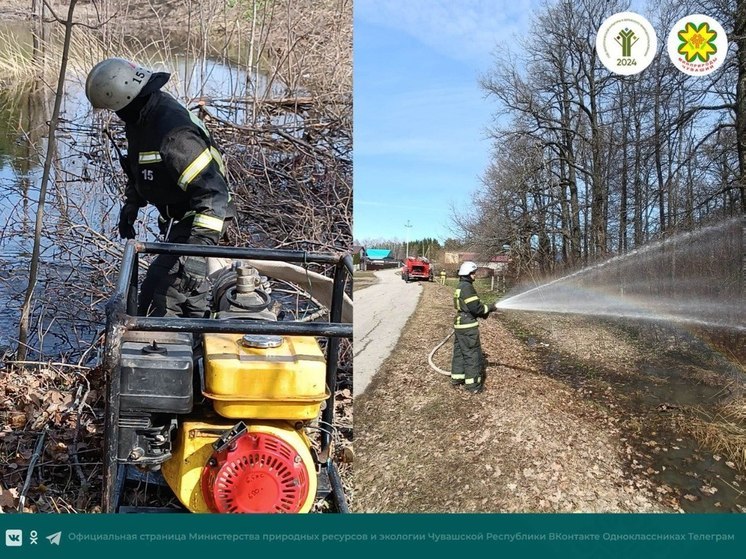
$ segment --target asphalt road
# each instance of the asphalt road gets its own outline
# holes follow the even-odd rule
[[[355,292],[354,297],[353,345],[354,367],[354,391],[356,395],[363,393],[380,366],[396,345],[403,327],[414,310],[420,298],[422,287],[418,282],[407,283],[402,280],[396,268],[374,272],[379,282]]]

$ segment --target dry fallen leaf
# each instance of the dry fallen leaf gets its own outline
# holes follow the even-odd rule
[[[715,487],[713,486],[703,485],[701,489],[702,492],[710,495],[714,495],[719,490]]]
[[[14,510],[17,508],[18,498],[18,491],[16,488],[6,489],[0,484],[0,510]]]
[[[354,453],[352,447],[345,447],[343,450],[343,461],[346,463],[353,463],[354,461]]]

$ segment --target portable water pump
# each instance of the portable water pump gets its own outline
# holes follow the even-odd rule
[[[192,512],[241,513],[297,513],[310,511],[317,495],[317,477],[321,464],[304,430],[318,418],[323,404],[332,395],[328,363],[315,335],[272,331],[301,330],[300,324],[278,321],[282,306],[273,300],[267,279],[250,266],[236,261],[230,268],[224,268],[213,277],[212,319],[136,318],[150,328],[139,330],[134,328],[123,333],[119,359],[120,376],[117,396],[111,396],[119,406],[114,415],[108,409],[107,418],[116,420],[106,445],[117,453],[114,468],[136,466],[145,471],[158,472],[184,506]],[[177,332],[156,330],[157,324],[172,324]],[[302,330],[317,330],[319,325],[306,324]],[[202,333],[183,331],[203,329]]]
[[[203,336],[202,393],[222,418],[239,422],[229,425],[222,421],[191,421],[185,418],[172,458],[163,464],[163,476],[185,506],[195,512],[307,512],[311,508],[316,491],[316,477],[309,442],[303,430],[305,423],[318,417],[321,403],[329,396],[325,389],[325,359],[317,341],[312,337],[209,333]],[[237,316],[245,320],[277,321],[277,312],[264,279],[251,267],[236,263],[232,269],[225,270],[216,278],[213,297],[217,320]],[[198,477],[195,463],[203,465]]]

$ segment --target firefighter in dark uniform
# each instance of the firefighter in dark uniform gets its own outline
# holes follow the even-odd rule
[[[128,177],[124,203],[120,213],[119,230],[121,238],[135,238],[134,226],[140,209],[150,203],[159,211],[159,227],[166,242],[211,245],[217,244],[223,234],[226,221],[235,215],[226,181],[223,161],[203,123],[175,99],[160,89],[171,77],[168,73],[152,71],[121,58],[110,58],[99,63],[90,71],[86,84],[86,94],[93,107],[113,110],[124,122],[129,151],[123,163]],[[205,257],[160,255],[154,259],[142,284],[138,309],[139,315],[204,317],[207,309],[207,263]]]
[[[458,271],[459,283],[454,293],[454,305],[457,312],[454,323],[454,345],[451,372],[451,382],[453,386],[464,385],[466,390],[473,393],[480,393],[483,389],[484,359],[480,342],[478,318],[487,318],[491,312],[495,310],[495,305],[488,306],[480,301],[473,284],[477,267],[474,262],[467,261],[462,263]]]

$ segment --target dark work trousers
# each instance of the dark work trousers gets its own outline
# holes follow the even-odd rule
[[[464,384],[467,390],[475,392],[481,390],[483,382],[483,373],[484,361],[478,327],[462,329],[455,329],[451,379],[452,384]]]
[[[202,318],[207,315],[209,283],[205,282],[196,290],[189,292],[184,291],[181,284],[179,255],[160,254],[152,261],[141,287],[138,304],[138,316],[175,316],[197,318]],[[185,243],[189,239],[191,228],[191,220],[187,227],[174,224],[166,242],[177,243]]]

